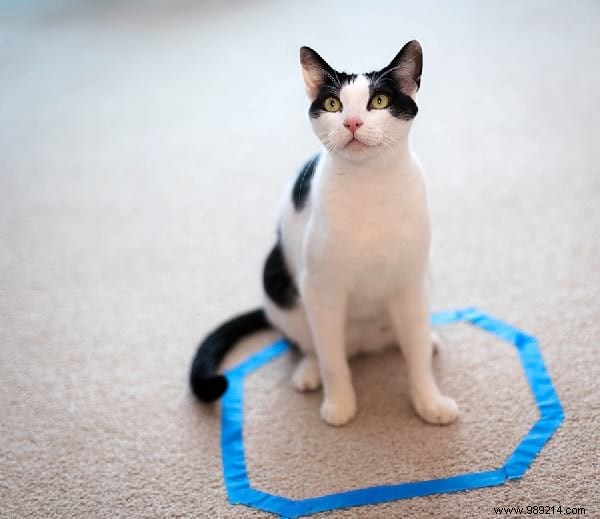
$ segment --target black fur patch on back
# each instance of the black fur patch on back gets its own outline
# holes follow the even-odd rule
[[[263,273],[263,283],[265,291],[272,301],[280,307],[285,309],[289,309],[293,308],[298,297],[298,291],[293,280],[286,263],[280,238],[279,238],[267,258],[265,262]]]
[[[297,177],[292,190],[292,201],[297,212],[302,210],[306,204],[306,201],[310,192],[312,179],[319,160],[319,153],[305,163]]]

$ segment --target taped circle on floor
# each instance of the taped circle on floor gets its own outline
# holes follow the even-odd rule
[[[544,364],[536,338],[516,328],[473,308],[432,314],[431,325],[438,326],[461,322],[466,322],[515,346],[540,416],[509,456],[501,467],[493,470],[465,473],[443,478],[375,486],[303,499],[293,499],[265,492],[252,487],[249,480],[243,442],[243,389],[246,376],[279,357],[289,349],[289,345],[283,340],[273,343],[225,373],[230,384],[222,402],[221,431],[221,446],[225,484],[230,502],[234,504],[241,504],[289,518],[293,518],[348,507],[367,505],[415,497],[501,485],[509,480],[521,478],[545,444],[564,420],[563,410]]]

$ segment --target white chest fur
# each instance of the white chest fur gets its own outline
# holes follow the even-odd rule
[[[408,154],[392,161],[373,161],[363,164],[354,164],[349,169],[345,163],[325,158],[315,177],[310,216],[303,245],[305,266],[310,273],[344,284],[349,297],[349,311],[362,313],[414,279],[422,277],[426,268],[429,245],[429,225],[425,192],[419,166],[412,155]]]

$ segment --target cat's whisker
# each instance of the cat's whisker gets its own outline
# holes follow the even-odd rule
[[[382,137],[381,143],[384,148],[388,151],[394,155],[398,155],[400,154],[400,150],[397,145],[398,141],[395,140],[388,136],[389,135],[384,134]]]
[[[334,71],[336,77],[334,77],[326,70],[319,66],[315,64],[312,64],[312,67],[316,68],[318,70],[328,77],[329,79],[335,83],[338,88],[341,88],[341,83],[338,76],[336,71]]]
[[[328,135],[328,136],[324,138],[320,138],[320,139],[322,143],[329,151],[333,151],[335,150],[335,146],[334,146],[336,141],[335,139],[335,135]]]
[[[316,133],[318,138],[321,142],[329,151],[333,151],[333,150],[332,146],[335,141],[336,136],[334,132],[329,131],[326,135],[322,132],[320,133]]]
[[[392,72],[401,68],[402,68],[402,65],[398,65],[398,66],[388,69],[383,72],[378,74],[375,78],[373,82],[373,87],[376,89],[379,85],[383,78],[384,78]]]

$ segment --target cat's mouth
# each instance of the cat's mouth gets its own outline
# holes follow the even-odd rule
[[[348,141],[344,147],[357,150],[364,149],[370,147],[370,146],[362,141],[355,137],[353,137]]]

